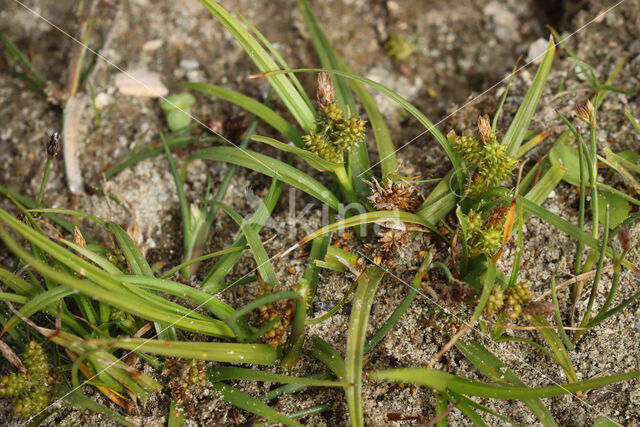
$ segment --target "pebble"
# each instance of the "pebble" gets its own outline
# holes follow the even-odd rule
[[[197,60],[191,59],[181,59],[179,64],[180,68],[193,70],[199,68],[199,63]]]
[[[163,40],[161,39],[154,39],[148,41],[143,44],[142,49],[144,51],[154,51],[160,48],[163,44]]]
[[[112,104],[113,102],[113,98],[109,95],[108,94],[103,92],[96,95],[95,100],[95,107],[99,110],[101,110],[106,107]]]
[[[145,70],[129,70],[124,72],[117,74],[114,81],[115,85],[123,95],[142,97],[150,97],[154,98],[166,96],[169,90],[161,82],[159,73],[152,72]]]
[[[535,64],[539,64],[542,60],[544,56],[548,44],[548,40],[544,38],[539,38],[532,43],[531,43],[528,49],[527,59],[527,63],[531,62],[531,61]]]

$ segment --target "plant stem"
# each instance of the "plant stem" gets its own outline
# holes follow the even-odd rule
[[[600,316],[605,313],[610,306],[616,293],[619,281],[620,271],[620,265],[626,254],[624,252],[614,264],[614,271],[612,283],[610,291],[604,304],[596,316],[596,318]]]
[[[590,158],[592,173],[590,176],[591,198],[592,218],[592,234],[595,239],[598,239],[599,229],[598,231],[599,219],[598,210],[597,175],[598,171],[597,164],[596,127],[591,125],[590,134],[590,152],[591,158]],[[595,116],[595,107],[593,113]]]
[[[601,275],[609,234],[609,207],[608,204],[606,209],[604,234],[599,258],[597,268],[592,287],[586,311],[580,324],[580,327],[585,327],[589,323],[590,317],[598,287]],[[585,332],[584,330],[580,330],[574,335],[573,342],[574,345]]]
[[[582,231],[584,228],[585,200],[585,192],[586,190],[584,173],[583,169],[584,165],[584,153],[582,144],[578,141],[579,164],[580,170],[580,185],[578,226]],[[580,269],[582,261],[582,243],[579,239],[576,245],[575,266],[574,271],[576,275],[580,274]],[[575,295],[575,285],[573,292]]]
[[[562,320],[559,307],[557,296],[555,280],[555,276],[552,276],[551,288],[552,298],[553,303],[555,307],[555,319],[558,326],[564,326]],[[573,351],[573,344],[566,333],[564,329],[559,329],[558,332],[560,337],[565,345],[569,351]]]
[[[344,197],[350,203],[358,203],[360,202],[357,196],[356,196],[352,181],[350,180],[345,168],[344,164],[342,167],[338,168],[334,171],[335,176],[338,181]]]
[[[36,209],[40,208],[44,193],[51,165],[51,159],[47,157],[45,165],[45,169],[38,196],[36,203]]]

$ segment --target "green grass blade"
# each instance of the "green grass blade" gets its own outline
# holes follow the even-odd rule
[[[198,254],[202,252],[205,244],[211,233],[211,230],[218,211],[218,206],[209,206],[206,212],[206,218],[189,246],[185,248],[184,257],[185,262],[190,262]],[[214,196],[210,198],[207,190],[205,196],[205,200],[211,200],[221,202],[223,201],[227,192],[238,169],[238,165],[229,165],[223,177],[218,186]],[[246,149],[249,143],[250,138],[255,132],[261,120],[255,115],[242,137],[238,148],[242,149]],[[273,94],[273,89],[270,89],[262,104],[266,105],[270,101]],[[198,263],[194,268],[190,268],[186,271],[191,274],[200,267]],[[197,216],[201,220],[202,216]]]
[[[303,17],[311,39],[321,64],[324,68],[337,70],[350,71],[333,48],[310,4],[307,0],[297,0],[297,5]],[[366,143],[358,145],[347,157],[347,168],[356,196],[361,197],[369,191],[368,186],[362,181],[363,173],[369,166],[369,158]],[[336,102],[344,111],[348,111],[351,115],[355,115],[357,111],[354,98],[349,86],[350,81],[338,75],[332,75],[332,81],[334,85]],[[365,106],[365,98],[361,99],[368,113],[371,108],[370,122],[372,126],[379,124],[377,116],[375,124],[373,118],[377,109],[372,101]],[[380,133],[373,127],[376,136]],[[351,89],[355,90],[355,86],[351,84]],[[370,96],[365,90],[365,96]],[[386,123],[381,125],[386,128]]]
[[[538,205],[542,204],[546,200],[549,195],[557,186],[565,175],[567,171],[558,160],[557,162],[553,163],[551,167],[538,181],[535,186],[526,193],[525,198]]]
[[[312,315],[312,305],[316,292],[320,269],[316,264],[316,260],[324,260],[330,245],[331,238],[331,234],[328,233],[321,237],[313,240],[305,271],[302,279],[307,280],[309,287],[309,294],[307,298],[307,303],[309,307],[307,315]]]
[[[341,70],[343,69],[340,59],[332,46],[310,4],[307,0],[296,0],[297,6],[301,13],[318,57],[323,67],[328,69]],[[334,85],[336,101],[342,110],[350,109],[352,114],[356,113],[355,101],[347,83],[343,78],[337,76],[332,79]]]
[[[46,83],[45,79],[37,70],[29,60],[27,56],[8,38],[4,32],[0,31],[0,41],[12,60],[22,69],[23,76],[39,90],[44,90]]]
[[[155,275],[140,250],[128,233],[117,224],[113,222],[108,222],[107,227],[114,235],[125,257],[129,266],[134,274],[151,277]],[[178,338],[174,327],[160,323],[154,322],[156,332],[160,338],[168,340],[174,340]],[[183,221],[185,220],[183,216]]]
[[[75,290],[62,287],[57,287],[39,294],[28,300],[18,311],[25,317],[29,317],[39,311],[44,310],[49,311],[50,314],[55,314],[55,308],[58,302],[59,301],[67,296],[74,294]],[[3,332],[9,331],[23,321],[14,314],[4,326]],[[81,332],[85,332],[82,329]],[[51,310],[46,309],[51,308]]]
[[[323,227],[311,233],[305,237],[282,254],[284,255],[313,240],[325,234],[339,230],[369,223],[402,222],[420,225],[433,232],[439,235],[442,235],[434,226],[419,216],[408,212],[398,211],[377,211],[373,212],[369,212],[353,216],[333,223]]]
[[[29,209],[29,212],[44,213],[54,213],[65,214],[77,217],[84,218],[88,219],[94,222],[103,227],[106,227],[106,221],[102,220],[102,219],[90,214],[76,210],[69,209],[51,208],[40,208],[38,209]]]
[[[455,345],[458,350],[473,364],[475,368],[488,378],[499,385],[527,387],[505,364],[492,353],[478,342],[471,341],[467,342],[459,340]],[[535,398],[521,399],[529,408],[544,426],[558,426],[549,411],[539,399]]]
[[[253,369],[233,367],[215,367],[207,370],[208,379],[212,382],[218,382],[232,380],[244,380],[266,382],[285,384],[297,384],[309,387],[315,386],[322,387],[343,387],[348,384],[336,381],[310,378],[306,377],[297,377],[272,373],[273,372],[260,371]]]
[[[30,199],[23,195],[12,190],[7,187],[0,185],[0,193],[18,202],[28,208],[31,209],[36,207],[36,202]],[[53,222],[58,225],[65,230],[70,233],[74,233],[74,226],[69,222],[64,219],[58,215],[50,213],[45,213],[45,217],[49,219]],[[87,242],[96,243],[93,239],[86,238]]]
[[[261,401],[238,389],[236,389],[223,383],[213,383],[212,387],[216,395],[220,396],[223,400],[237,407],[246,411],[268,419],[272,422],[292,427],[305,427],[286,416],[281,414]]]
[[[246,344],[222,342],[205,342],[155,340],[143,338],[126,338],[124,339],[108,339],[92,340],[91,343],[95,345],[101,345],[128,350],[137,350],[142,352],[166,356],[230,363],[242,363],[264,365],[274,365],[277,360],[277,352],[270,344]]]
[[[247,19],[241,14],[240,18],[243,22],[258,39],[269,51],[281,68],[290,68],[284,59],[269,40]],[[309,108],[313,110],[313,105],[302,85],[293,73],[289,73],[287,76],[296,88],[301,96],[309,107]]]
[[[245,29],[243,25],[216,2],[212,0],[199,0],[230,33],[243,48],[258,68],[263,73],[280,69],[269,54],[249,32]],[[269,76],[267,79],[301,127],[305,133],[315,128],[315,113],[305,101],[299,93],[286,75]]]
[[[338,352],[329,344],[321,338],[315,335],[311,337],[312,339],[312,343],[311,354],[317,359],[321,361],[337,376],[340,381],[346,381],[346,366],[344,361]]]
[[[186,414],[184,413],[184,409],[183,405],[172,398],[170,402],[169,414],[168,416],[167,427],[181,427],[185,424],[186,418]]]
[[[427,263],[432,259],[433,248],[431,248],[424,258],[420,267],[411,284],[411,287],[403,300],[380,328],[367,342],[363,350],[363,354],[368,354],[386,335],[395,325],[404,313],[409,307],[417,294],[420,287]]]
[[[487,426],[483,419],[475,411],[474,406],[471,405],[476,403],[462,395],[460,395],[452,392],[440,391],[441,394],[447,398],[450,403],[457,403],[456,408],[460,410],[476,427],[483,427]],[[484,410],[488,413],[494,412],[489,410],[481,405],[475,404],[479,407],[478,409]]]
[[[599,417],[601,418],[596,419],[593,425],[595,427],[622,427],[621,425],[609,419],[604,417]]]
[[[106,226],[114,235],[126,260],[134,274],[138,274],[142,276],[146,276],[153,277],[153,272],[149,264],[140,250],[131,237],[119,225],[114,222],[109,221]]]
[[[516,400],[534,398],[552,397],[580,391],[586,391],[602,387],[614,383],[640,377],[640,371],[632,371],[604,377],[593,378],[585,381],[537,388],[504,387],[477,381],[465,379],[445,372],[420,368],[400,368],[373,372],[369,374],[370,378],[381,380],[423,385],[439,390],[451,390],[465,395],[497,399]]]
[[[360,100],[367,114],[370,125],[373,131],[380,160],[380,164],[382,172],[382,178],[399,169],[394,146],[390,132],[386,124],[386,122],[373,98],[363,85],[358,82],[351,80],[350,85],[353,91]]]
[[[268,137],[256,135],[251,138],[254,141],[262,142],[280,150],[297,155],[310,165],[312,167],[320,171],[328,171],[332,172],[343,166],[341,163],[332,163],[324,159],[308,150],[289,145]]]
[[[1,283],[18,294],[29,296],[35,296],[39,291],[35,286],[21,278],[16,275],[8,270],[0,266],[0,279]]]
[[[590,247],[596,251],[599,251],[600,246],[600,242],[592,236],[555,214],[527,199],[520,196],[518,196],[518,202],[522,201],[522,205],[526,213],[534,215],[561,231],[580,241],[584,244]],[[621,262],[625,267],[630,268],[635,271],[639,270],[626,259]],[[615,256],[611,248],[607,247],[605,254],[611,258]]]
[[[202,284],[202,289],[212,294],[216,294],[229,287],[242,283],[242,279],[235,280],[227,283],[222,282],[224,278],[227,274],[240,259],[243,252],[237,252],[231,254],[225,255],[212,267]],[[262,228],[270,216],[280,196],[283,186],[281,182],[274,179],[266,195],[249,222],[255,227],[257,233]],[[239,236],[231,247],[236,247],[243,246],[247,244],[245,236]]]
[[[308,281],[302,277],[294,288],[295,292],[299,295],[295,302],[294,315],[291,324],[289,336],[284,347],[284,354],[281,361],[282,367],[288,371],[292,370],[299,360],[305,340],[305,326],[306,314],[308,306],[308,297],[310,289]]]
[[[275,287],[278,283],[274,268],[266,251],[261,241],[260,240],[257,232],[252,224],[248,222],[241,216],[231,208],[223,203],[213,202],[225,211],[240,227],[251,249],[252,254],[256,262],[258,270],[262,279],[267,287]]]
[[[305,389],[306,386],[299,384],[288,384],[276,388],[272,388],[269,392],[264,394],[261,398],[262,402],[268,403],[286,394],[292,394]],[[311,375],[305,378],[313,379],[328,380],[335,378],[335,377],[329,369],[322,370],[318,373]]]
[[[358,281],[358,287],[354,299],[347,336],[346,354],[345,359],[346,375],[345,379],[348,385],[345,390],[352,426],[364,426],[364,419],[362,401],[362,375],[364,348],[367,328],[371,306],[379,283],[386,272],[375,265],[367,268]]]
[[[628,109],[625,109],[625,114],[626,116],[629,120],[636,131],[637,132],[640,134],[640,125],[637,120],[636,120]]]
[[[181,84],[183,87],[203,93],[234,104],[251,113],[274,128],[280,133],[299,147],[303,147],[302,134],[292,125],[288,122],[280,115],[262,103],[240,93],[216,85],[205,83],[195,83],[187,82]]]
[[[122,159],[105,171],[106,178],[110,178],[116,175],[123,170],[144,160],[164,153],[164,148],[160,142],[159,147],[147,147],[137,150],[133,150],[126,154]],[[169,150],[173,150],[197,142],[214,142],[219,140],[219,137],[203,137],[203,138],[192,136],[177,136],[166,140]]]
[[[481,289],[481,293],[469,324],[473,325],[479,319],[486,304],[491,294],[493,288],[496,282],[497,271],[495,263],[485,254],[481,254],[471,260],[467,274],[463,280],[468,283],[472,289]]]
[[[191,156],[190,161],[194,159],[213,160],[221,161],[238,165],[277,179],[293,186],[309,194],[332,208],[337,210],[339,205],[339,200],[324,186],[310,176],[283,162],[250,150],[245,150],[241,151],[233,147],[212,147],[200,151]]]
[[[549,346],[554,355],[556,360],[563,370],[569,382],[577,382],[578,380],[577,376],[571,362],[571,359],[565,346],[561,339],[554,329],[549,328],[550,324],[543,316],[532,316],[531,321],[533,325],[542,327],[538,331],[543,337]]]
[[[290,291],[283,291],[281,292],[271,293],[255,299],[241,308],[236,311],[233,315],[228,318],[229,321],[233,321],[250,312],[264,305],[280,300],[294,299],[295,300],[299,298],[298,292]]]
[[[222,320],[235,313],[235,310],[230,306],[216,298],[196,288],[180,283],[164,279],[152,277],[136,275],[123,275],[115,277],[117,280],[134,285],[142,289],[147,289],[176,296],[196,304],[200,307],[208,310],[215,316]]]
[[[122,272],[106,258],[94,252],[63,239],[59,239],[58,241],[66,245],[105,271],[110,274],[122,274]]]
[[[173,177],[180,208],[183,232],[183,248],[188,248],[192,241],[193,236],[192,233],[193,229],[191,221],[192,215],[191,217],[189,206],[184,189],[184,186],[172,154],[167,144],[167,142],[164,136],[160,135],[163,145],[168,163]]]
[[[555,46],[552,38],[550,38],[546,52],[539,66],[531,86],[528,91],[512,122],[509,127],[502,140],[502,144],[507,145],[506,154],[513,155],[518,152],[521,144],[528,129],[532,117],[535,111],[546,82],[552,63],[555,51]]]
[[[167,278],[186,267],[212,258],[217,257],[231,253],[238,252],[248,249],[248,246],[240,246],[238,247],[234,247],[214,252],[195,258],[193,258],[178,265],[172,268],[163,274],[160,278]]]
[[[63,400],[71,406],[77,409],[91,411],[96,413],[100,413],[118,422],[126,427],[134,427],[135,425],[119,414],[111,409],[103,405],[84,395],[81,389],[73,389],[63,384],[58,384],[55,389],[54,398]]]
[[[147,303],[155,298],[160,298],[139,289],[134,293],[107,273],[69,251],[57,245],[44,236],[23,224],[0,208],[0,218],[12,228],[36,245],[40,247],[57,260],[67,266],[75,272],[95,281],[98,285],[89,281],[78,279],[74,276],[53,268],[30,254],[15,241],[4,229],[0,226],[0,236],[12,251],[44,276],[63,285],[73,289],[96,300],[149,320],[171,324],[179,328],[214,336],[227,337],[233,337],[233,333],[224,322],[214,319],[201,320],[187,317],[177,314],[176,310],[186,310],[185,308],[163,299],[165,309],[161,310]]]

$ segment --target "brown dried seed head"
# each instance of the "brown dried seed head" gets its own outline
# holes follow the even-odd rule
[[[241,139],[248,127],[245,121],[245,114],[239,114],[234,116],[229,117],[224,121],[223,126],[224,133],[230,140],[235,141]]]
[[[578,119],[586,123],[590,123],[590,120],[587,112],[585,108],[579,104],[575,104],[576,116]]]
[[[60,149],[60,140],[58,132],[54,132],[50,137],[47,144],[47,154],[49,159],[53,159],[56,155]]]
[[[83,248],[86,248],[86,242],[79,229],[76,225],[74,228],[74,243],[79,246]]]
[[[504,206],[502,207],[498,207],[493,209],[489,214],[487,218],[485,223],[487,227],[497,226],[507,215],[509,211],[509,206]]]
[[[394,182],[389,179],[381,185],[374,179],[373,183],[365,180],[365,182],[371,187],[372,192],[368,199],[378,210],[391,210],[412,211],[418,207],[420,200],[414,196],[415,188],[411,185],[402,181]]]
[[[590,100],[587,100],[586,104],[583,106],[577,104],[575,105],[576,113],[576,117],[593,128],[597,127],[596,126],[596,121],[594,107]]]
[[[329,76],[326,72],[320,72],[317,77],[317,83],[318,87],[316,96],[318,101],[321,105],[327,106],[332,104],[335,102],[334,89],[333,84]]]
[[[401,249],[408,241],[408,234],[405,232],[400,230],[388,229],[381,234],[379,239],[377,243],[377,248],[378,254],[386,258],[395,252]]]
[[[619,231],[618,232],[618,238],[622,248],[624,252],[628,252],[630,250],[631,246],[631,238],[630,231],[628,227],[620,227]]]
[[[488,115],[478,116],[478,129],[481,141],[484,143],[488,141],[491,137],[491,124]]]
[[[542,301],[532,301],[523,306],[523,313],[527,315],[540,316],[546,316],[555,313],[555,307],[553,303]]]

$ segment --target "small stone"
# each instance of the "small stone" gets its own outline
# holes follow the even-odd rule
[[[197,60],[191,59],[181,59],[179,65],[182,68],[191,70],[199,68],[199,63]]]
[[[537,64],[541,62],[543,58],[547,48],[548,40],[544,38],[539,38],[532,43],[531,43],[528,49],[527,59],[527,63],[530,62]]]
[[[116,75],[114,82],[119,91],[124,95],[142,97],[153,97],[151,98],[163,97],[168,94],[168,90],[161,81],[158,73],[152,72],[145,70],[129,70]]]
[[[160,48],[163,44],[163,40],[161,39],[154,39],[148,41],[143,44],[142,49],[144,51],[154,51]]]
[[[113,98],[109,95],[106,93],[100,93],[96,95],[95,100],[95,107],[99,110],[101,110],[108,106],[110,106],[113,102]]]
[[[387,3],[387,8],[389,12],[392,16],[397,16],[400,11],[400,6],[397,1],[389,0]]]

